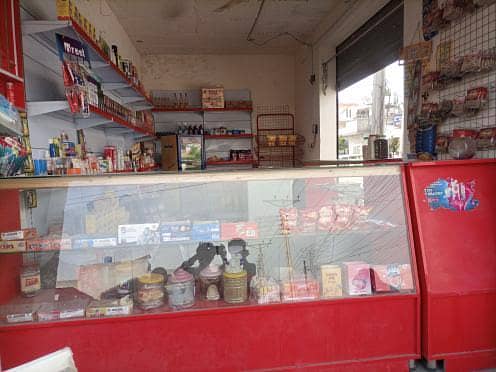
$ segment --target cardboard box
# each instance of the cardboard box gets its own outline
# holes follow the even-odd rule
[[[322,265],[321,268],[322,294],[322,298],[340,297],[343,295],[342,288],[342,271],[340,266],[336,265]]]
[[[3,241],[12,240],[21,240],[32,239],[37,237],[37,232],[36,228],[25,228],[27,229],[15,230],[17,231],[4,232],[0,234],[0,240],[5,240]]]
[[[169,135],[167,136],[160,136],[161,146],[161,153],[162,171],[179,171],[178,150],[177,135]]]
[[[23,252],[26,252],[27,245],[25,240],[10,240],[8,241],[0,241],[0,253]]]
[[[355,261],[357,262],[347,262],[343,263],[343,270],[345,274],[345,283],[346,293],[353,296],[356,295],[370,295],[371,293],[370,265],[364,262]]]
[[[160,234],[162,242],[181,241],[186,241],[191,240],[192,228],[191,221],[187,220],[179,221],[163,223],[160,226]]]
[[[224,95],[224,88],[218,87],[216,88],[202,88],[202,108],[225,108]]]
[[[318,281],[308,277],[305,281],[305,278],[298,276],[298,277],[288,281],[283,281],[281,284],[281,296],[282,302],[289,302],[300,301],[315,300],[319,298],[319,294],[320,290]]]
[[[221,223],[221,240],[242,239],[258,239],[259,233],[258,226],[256,222],[238,222],[234,223]]]
[[[219,221],[197,221],[193,222],[192,231],[192,239],[198,241],[216,241],[220,240],[220,225]]]
[[[118,244],[137,244],[141,245],[152,244],[156,244],[160,243],[159,224],[157,223],[149,223],[145,224],[140,224],[118,225]]]

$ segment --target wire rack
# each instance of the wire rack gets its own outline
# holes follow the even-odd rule
[[[438,43],[451,43],[450,59],[455,59],[481,51],[485,51],[496,47],[496,4],[480,8],[458,20],[451,23],[447,28],[442,30],[436,38]],[[489,89],[488,105],[473,116],[450,117],[437,126],[438,135],[450,135],[454,129],[479,129],[496,126],[496,70],[486,72],[479,72],[466,75],[462,80],[450,83],[444,88],[429,95],[429,101],[435,101],[439,102],[465,96],[469,89],[483,86]],[[477,151],[475,158],[496,158],[496,149]],[[438,154],[438,158],[443,160],[450,158],[449,154]]]
[[[272,135],[276,136],[283,135],[294,135],[294,116],[289,113],[267,113],[257,115],[257,158],[259,167],[295,167],[295,146],[278,145],[268,146],[267,136]]]

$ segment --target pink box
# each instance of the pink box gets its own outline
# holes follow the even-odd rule
[[[343,269],[345,276],[345,288],[348,295],[371,295],[371,288],[370,267],[368,263],[362,262],[357,261],[355,262],[343,262]]]

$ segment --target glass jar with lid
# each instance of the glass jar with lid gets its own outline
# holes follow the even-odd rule
[[[169,283],[167,287],[169,306],[174,309],[178,309],[187,308],[193,306],[195,301],[195,283],[193,275],[182,269],[177,269],[170,277]]]
[[[137,293],[136,300],[139,307],[145,310],[156,308],[162,306],[164,303],[164,281],[165,279],[163,275],[156,273],[149,273],[139,277],[137,281]]]
[[[202,300],[216,300],[220,299],[222,278],[222,272],[219,266],[215,264],[211,264],[201,271],[199,275],[200,293]]]

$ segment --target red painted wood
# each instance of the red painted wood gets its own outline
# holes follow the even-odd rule
[[[8,368],[69,345],[73,350],[77,366],[80,371],[177,371],[227,371],[282,367],[290,370],[296,366],[338,363],[349,364],[383,361],[381,363],[402,360],[406,368],[406,360],[418,357],[417,348],[418,340],[414,325],[417,318],[418,299],[416,295],[358,298],[347,301],[324,301],[285,305],[259,306],[215,310],[191,311],[116,319],[72,321],[58,323],[45,327],[14,326],[0,329],[0,346],[2,362]]]
[[[420,163],[409,165],[410,193],[412,204],[419,276],[422,292],[422,355],[429,360],[439,359],[453,360],[462,356],[476,358],[480,353],[489,351],[496,352],[496,321],[494,317],[496,310],[496,231],[495,227],[496,205],[496,160],[484,160],[451,161]],[[464,212],[454,212],[446,210],[430,210],[424,195],[424,188],[438,179],[451,177],[461,181],[476,181],[475,197],[481,203],[475,210]]]
[[[19,254],[4,254],[0,256],[0,283],[2,283],[0,287],[0,304],[4,303],[15,297],[19,292],[19,279],[20,269],[22,262],[22,256]],[[21,227],[19,214],[20,208],[19,192],[16,190],[8,190],[6,191],[0,191],[0,232],[17,230]]]

